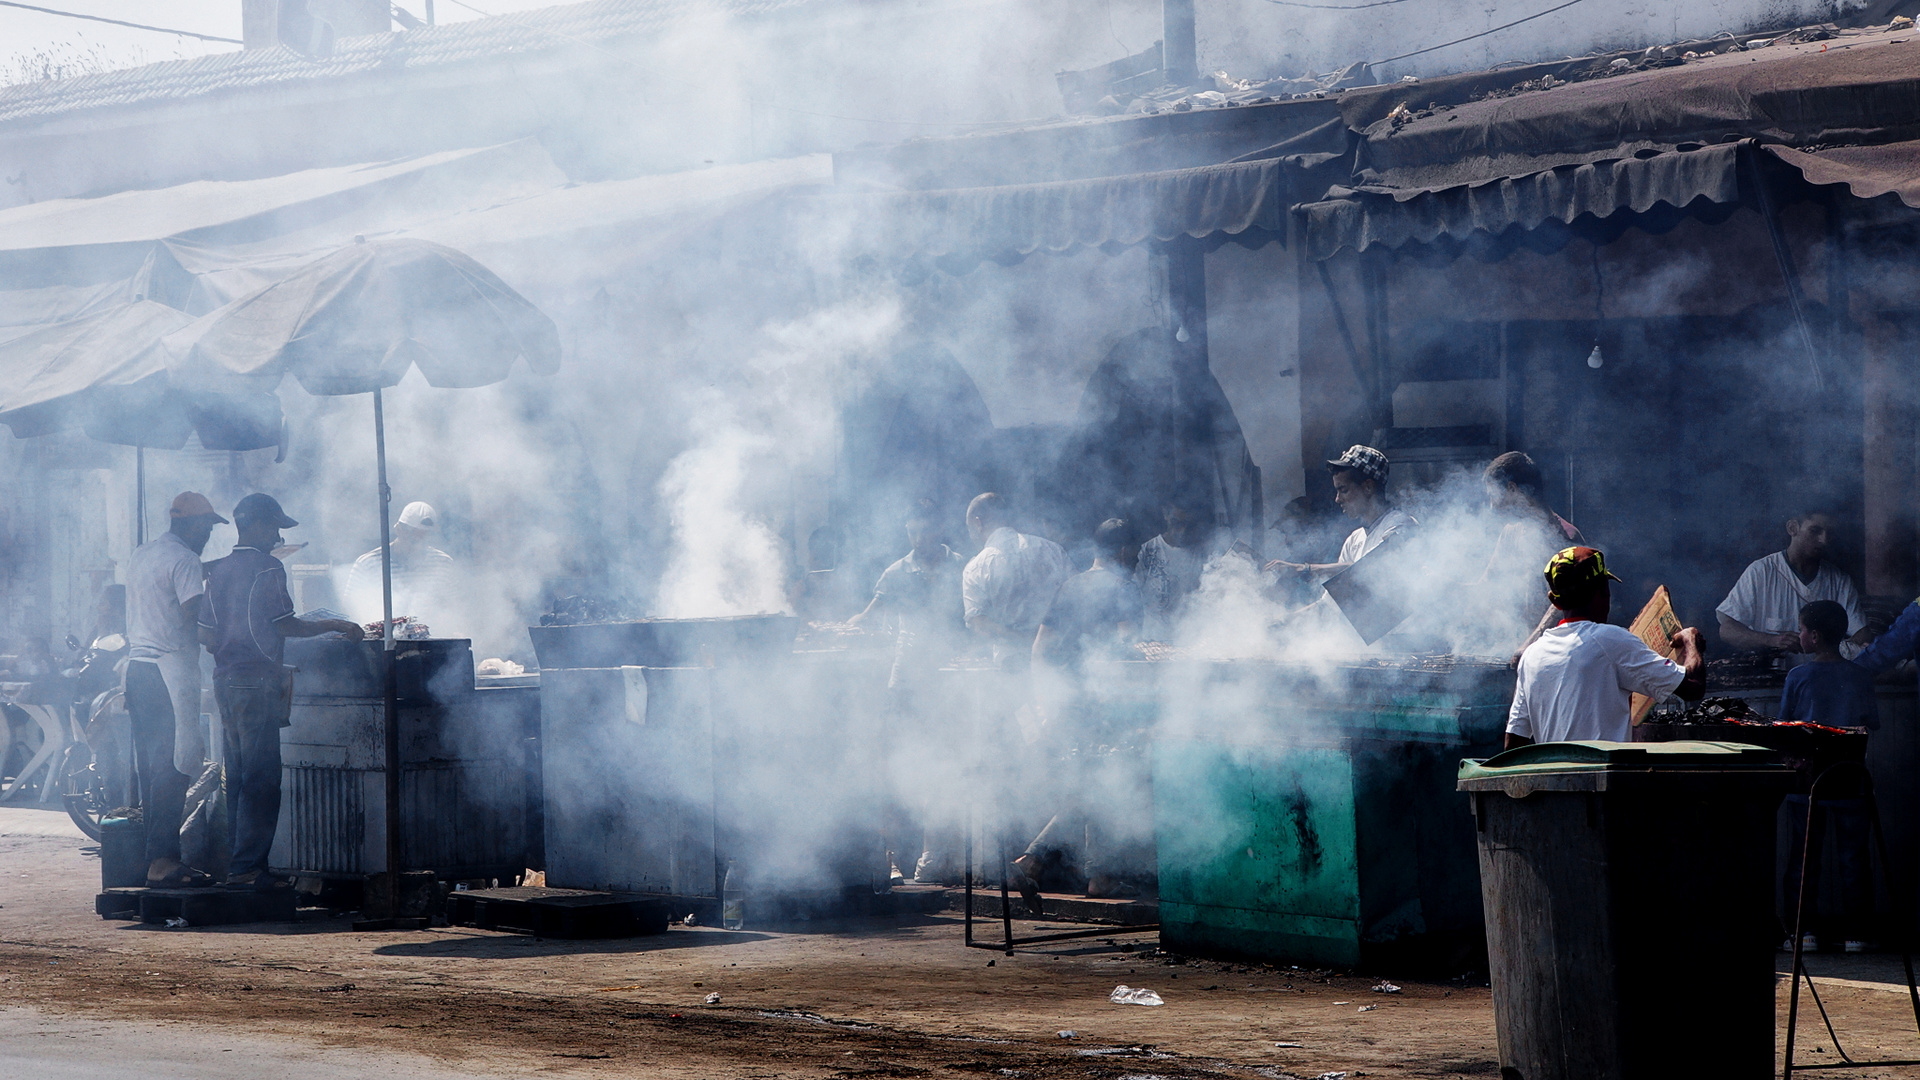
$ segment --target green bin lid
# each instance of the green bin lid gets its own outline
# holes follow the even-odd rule
[[[1775,750],[1743,743],[1704,741],[1628,742],[1591,740],[1581,741],[1536,743],[1503,752],[1483,761],[1463,759],[1458,774],[1458,780],[1491,780],[1509,776],[1595,772],[1624,768],[1639,771],[1664,768],[1720,769],[1736,767],[1777,765]]]

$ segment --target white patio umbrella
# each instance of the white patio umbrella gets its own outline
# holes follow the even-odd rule
[[[478,387],[504,380],[518,358],[540,375],[559,368],[559,337],[553,321],[473,259],[451,248],[418,239],[359,243],[315,260],[283,279],[201,317],[165,338],[170,374],[188,392],[269,393],[289,374],[310,393],[328,396],[371,393],[373,404],[381,540],[386,698],[386,781],[389,926],[398,912],[400,771],[393,633],[390,494],[386,474],[383,391],[399,383],[410,367],[416,367],[431,385],[444,388]]]
[[[170,375],[159,339],[194,322],[189,314],[153,301],[136,300],[68,321],[43,326],[0,343],[0,421],[24,439],[78,428],[97,441],[136,447],[137,503],[136,545],[145,541],[145,449],[180,449],[196,429],[203,447],[219,450],[252,450],[281,444],[282,418],[278,399],[271,393],[243,387],[230,392],[182,390]]]

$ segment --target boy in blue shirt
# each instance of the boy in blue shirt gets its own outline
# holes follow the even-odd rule
[[[1834,727],[1875,729],[1879,727],[1872,672],[1843,658],[1838,651],[1839,642],[1846,640],[1847,613],[1838,602],[1820,599],[1801,608],[1799,633],[1801,649],[1813,656],[1811,660],[1792,669],[1787,676],[1780,709],[1782,719],[1812,722]]]
[[[1780,708],[1781,718],[1849,729],[1875,729],[1879,726],[1872,671],[1843,658],[1837,649],[1847,637],[1848,615],[1840,603],[1822,599],[1803,606],[1799,618],[1800,648],[1813,658],[1788,672]],[[1808,818],[1807,795],[1789,795],[1785,803],[1791,825],[1787,874],[1784,879],[1784,912],[1791,923],[1799,898],[1803,851],[1819,866],[1828,818],[1832,820],[1841,887],[1842,927],[1847,953],[1867,950],[1866,928],[1872,916],[1872,887],[1869,878],[1868,828],[1864,800],[1850,783],[1844,791],[1828,790],[1813,811],[1813,849],[1806,853]],[[1803,947],[1816,949],[1817,939],[1809,932]]]

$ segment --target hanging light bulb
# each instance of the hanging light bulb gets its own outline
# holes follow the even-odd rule
[[[1176,340],[1183,344],[1189,342],[1190,336],[1183,323],[1177,328],[1175,336]]]
[[[1596,341],[1586,360],[1587,367],[1596,370],[1602,368],[1605,362],[1600,344]]]

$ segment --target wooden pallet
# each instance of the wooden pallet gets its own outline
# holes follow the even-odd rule
[[[139,920],[139,896],[147,890],[143,887],[114,887],[105,889],[96,896],[96,913],[104,919]]]
[[[216,887],[167,889],[137,887],[118,887],[104,890],[96,896],[96,911],[102,918],[134,920],[154,924],[163,924],[170,919],[184,919],[189,927],[268,922],[290,922],[295,918],[296,898],[292,890],[261,892]]]
[[[618,938],[665,933],[669,917],[669,903],[665,899],[634,894],[533,887],[510,887],[484,890],[456,891],[447,896],[447,918],[454,925],[564,939]]]

